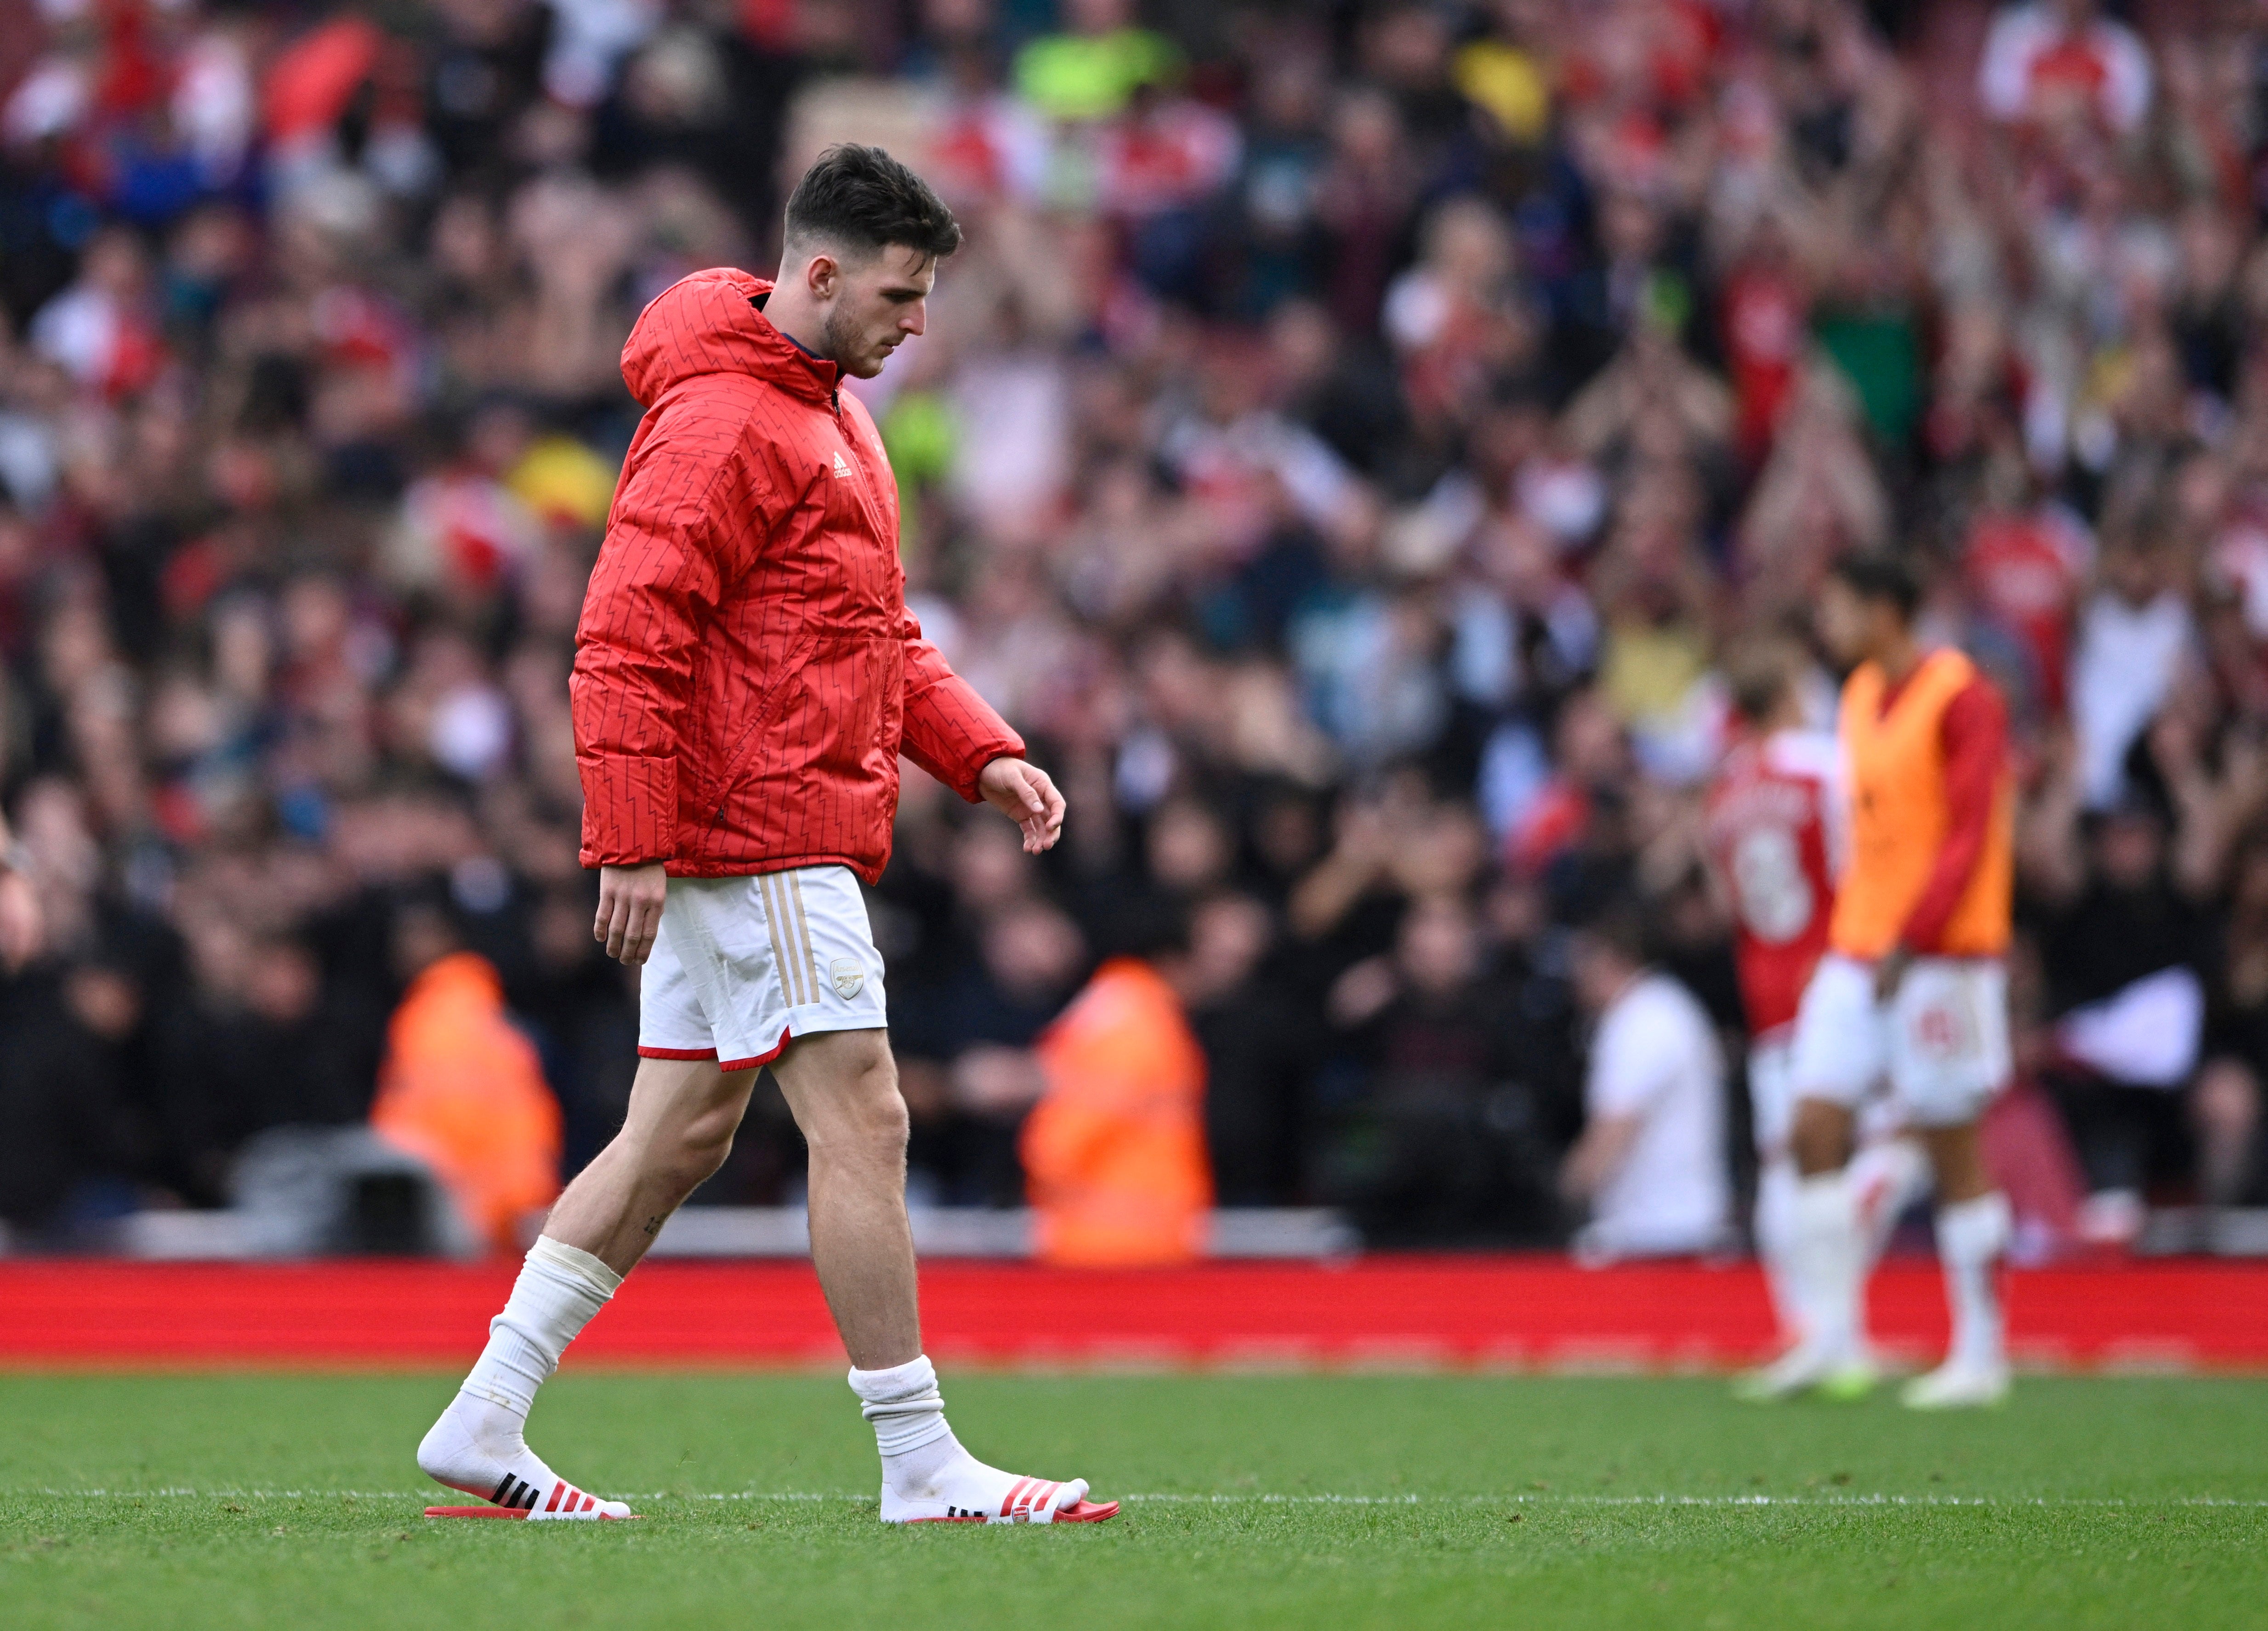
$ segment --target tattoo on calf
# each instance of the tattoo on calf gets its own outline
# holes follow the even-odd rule
[[[655,1237],[665,1220],[661,1216],[655,1216],[646,1220],[643,1226],[643,1232],[649,1238]]]

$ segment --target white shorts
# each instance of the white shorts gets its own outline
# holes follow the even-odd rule
[[[1906,1120],[1920,1127],[1953,1127],[1974,1120],[2008,1078],[2012,1062],[2003,964],[1985,959],[1917,958],[1887,1007],[1875,1002],[1872,966],[1833,953],[1822,959],[1805,990],[1797,1017],[1792,1071],[1795,1094],[1858,1107],[1886,1076],[1893,1102]]]
[[[669,879],[660,930],[640,981],[639,1054],[647,1058],[717,1061],[728,1072],[769,1063],[793,1037],[821,1032],[885,1028],[887,1022],[882,959],[875,947],[860,885],[847,867],[826,865],[752,876]]]
[[[1787,1157],[1796,1098],[1795,1049],[1797,1022],[1792,1021],[1753,1040],[1747,1061],[1753,1141],[1759,1157],[1765,1162]],[[1855,1139],[1861,1147],[1900,1135],[1907,1120],[1878,1076],[1859,1107]]]
[[[1785,1151],[1792,1124],[1794,1098],[1793,1080],[1794,1023],[1791,1022],[1752,1040],[1748,1057],[1748,1076],[1753,1140],[1758,1154],[1768,1159]]]

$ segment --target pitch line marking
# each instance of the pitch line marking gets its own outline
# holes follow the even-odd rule
[[[1615,1507],[1742,1508],[1745,1507],[2183,1508],[2268,1509],[2268,1498],[2194,1496],[2120,1497],[1856,1494],[1810,1495],[1618,1495],[1522,1491],[1497,1495],[1388,1495],[1160,1492],[1130,1494],[1118,1498],[1128,1502],[1167,1505],[1338,1505],[1360,1507],[1549,1505]],[[46,1488],[0,1490],[0,1499],[33,1497],[102,1499],[330,1499],[424,1500],[431,1490],[200,1488],[178,1487],[137,1489]],[[636,1501],[873,1503],[874,1496],[848,1492],[628,1492],[611,1498]]]

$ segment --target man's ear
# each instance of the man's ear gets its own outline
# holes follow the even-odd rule
[[[805,277],[809,292],[818,301],[832,300],[839,289],[842,275],[840,265],[835,258],[826,253],[821,253],[814,256],[806,268]]]

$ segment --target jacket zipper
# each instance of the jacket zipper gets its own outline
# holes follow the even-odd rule
[[[880,522],[879,500],[865,461],[863,450],[843,424],[840,405],[839,386],[829,393],[834,414],[845,444],[850,450],[850,465],[862,490],[860,500],[872,522]],[[879,747],[888,736],[888,708],[878,709],[873,738],[874,744]],[[894,556],[896,549],[895,540],[883,540],[884,546]],[[875,530],[879,538],[881,528],[877,525]]]
[[[841,413],[838,396],[834,412],[844,445],[849,452],[848,465],[859,489],[859,501],[878,538],[881,536],[879,495],[865,461],[864,452],[854,435],[850,432]],[[897,540],[883,539],[885,549],[895,553]]]

